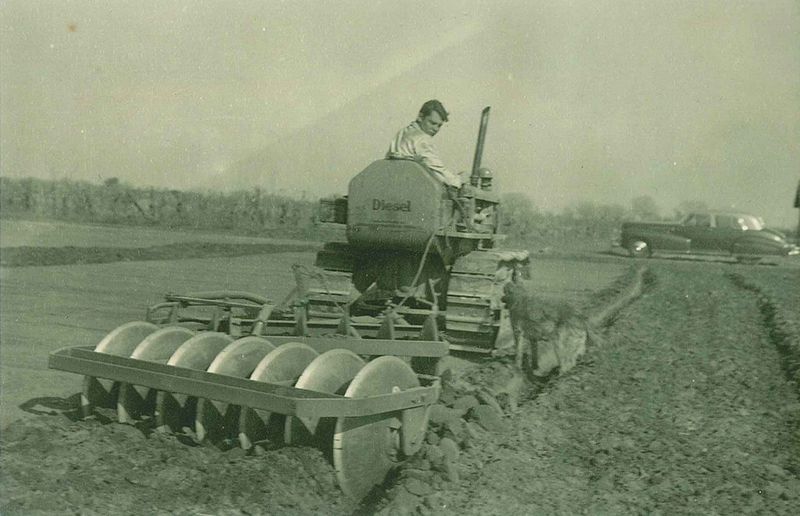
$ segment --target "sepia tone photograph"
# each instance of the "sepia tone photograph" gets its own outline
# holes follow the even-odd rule
[[[0,3],[0,515],[349,515],[796,514],[800,503],[800,4],[795,0],[534,0],[110,0],[7,0]]]

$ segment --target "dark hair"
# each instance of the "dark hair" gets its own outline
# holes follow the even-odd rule
[[[433,99],[435,100],[430,100],[424,103],[420,109],[419,116],[424,117],[430,114],[434,111],[438,113],[441,117],[443,122],[448,122],[448,113],[445,109],[443,105],[440,101]]]

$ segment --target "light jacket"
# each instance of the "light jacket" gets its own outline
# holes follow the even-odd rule
[[[406,127],[399,131],[390,145],[386,158],[391,159],[412,159],[422,164],[439,180],[449,185],[460,188],[461,184],[461,178],[446,168],[435,149],[431,136],[424,132],[416,120]]]

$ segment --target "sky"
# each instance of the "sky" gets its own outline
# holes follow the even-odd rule
[[[651,196],[666,215],[682,201],[703,201],[713,208],[750,211],[778,226],[797,224],[797,210],[791,206],[800,176],[800,3],[794,0],[746,1],[728,0],[544,1],[265,0],[55,1],[6,0],[0,3],[0,174],[9,177],[67,178],[99,182],[114,176],[131,185],[203,190],[261,189],[306,198],[346,192],[348,179],[384,154],[395,132],[412,121],[424,100],[439,98],[452,116],[435,140],[444,163],[456,171],[470,170],[481,109],[492,106],[483,163],[494,171],[498,191],[525,193],[539,210],[558,211],[585,201],[626,206],[636,197]]]

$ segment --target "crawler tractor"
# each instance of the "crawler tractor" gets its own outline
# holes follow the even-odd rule
[[[450,190],[420,164],[412,160],[376,160],[351,180],[347,196],[322,202],[327,209],[322,221],[344,228],[347,242],[330,242],[317,254],[314,271],[295,270],[299,302],[292,310],[296,318],[299,305],[305,330],[316,334],[347,325],[347,332],[355,336],[375,335],[382,327],[391,326],[392,332],[413,335],[419,332],[427,319],[433,315],[450,350],[491,354],[511,343],[512,337],[506,311],[501,300],[503,287],[515,269],[526,275],[529,257],[527,251],[499,250],[498,245],[505,236],[498,233],[500,211],[499,198],[492,188],[492,172],[481,165],[489,114],[489,107],[483,109],[470,180],[458,193]]]
[[[314,269],[295,266],[296,286],[291,297],[279,303],[249,292],[219,291],[167,295],[165,301],[149,308],[144,321],[129,322],[113,330],[97,346],[64,348],[50,355],[50,367],[84,375],[81,406],[84,417],[111,408],[120,422],[149,424],[158,431],[181,433],[197,440],[252,448],[258,444],[315,442],[329,450],[340,486],[347,495],[361,499],[397,464],[420,449],[427,427],[428,409],[439,397],[438,364],[450,350],[493,354],[512,338],[506,310],[501,301],[503,287],[515,269],[526,269],[527,252],[497,250],[499,203],[491,184],[491,172],[480,167],[489,111],[486,107],[482,115],[470,182],[455,195],[414,160],[377,160],[351,180],[347,197],[323,202],[331,211],[328,222],[346,227],[347,242],[327,243],[318,253]]]

